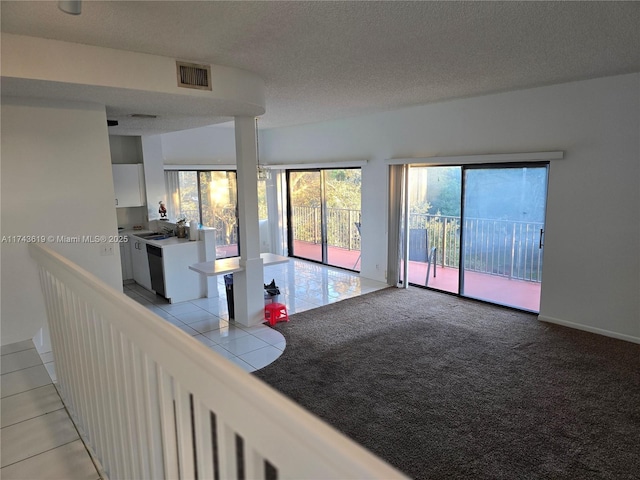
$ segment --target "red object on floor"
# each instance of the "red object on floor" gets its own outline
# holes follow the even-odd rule
[[[265,305],[265,318],[269,323],[270,326],[274,326],[278,321],[289,321],[286,305],[279,303],[272,303]]]

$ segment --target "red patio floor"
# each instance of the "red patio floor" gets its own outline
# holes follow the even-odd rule
[[[537,312],[540,304],[540,283],[516,280],[503,277],[475,272],[466,272],[464,290],[463,295],[499,304]],[[433,277],[433,265],[431,269],[428,287],[452,293],[458,293],[458,281],[459,269],[437,265],[436,278]],[[329,265],[359,271],[360,267],[360,251],[329,246],[328,251]],[[293,245],[295,256],[317,261],[322,261],[321,245],[296,240]],[[414,284],[425,286],[427,263],[409,261],[409,281]],[[236,245],[230,246],[230,252]]]
[[[337,247],[329,246],[327,251],[328,255],[328,265],[359,271],[360,269],[360,250],[350,250]],[[321,244],[317,244],[295,240],[294,239],[293,252],[294,256],[321,262],[322,260],[322,248]]]
[[[511,279],[499,276],[468,271],[465,274],[463,295],[473,298],[489,301],[495,303],[538,312],[540,303],[540,283]],[[433,277],[433,264],[432,266],[428,286],[432,288],[458,294],[459,274],[459,269],[455,268],[437,266],[436,277]],[[409,261],[409,283],[425,286],[427,267],[427,263]]]
[[[328,247],[328,264],[334,266],[359,271],[360,269],[360,250],[351,250],[335,247]],[[320,262],[322,261],[322,254],[321,245],[295,240],[294,247],[295,256]],[[237,244],[216,246],[218,258],[233,256],[237,256]]]

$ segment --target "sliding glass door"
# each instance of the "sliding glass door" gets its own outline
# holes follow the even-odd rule
[[[410,167],[408,175],[408,277],[409,283],[530,311],[539,311],[544,226],[547,184],[547,164],[532,164],[528,165],[496,165],[440,167]]]
[[[288,211],[289,251],[291,256],[297,257],[352,270],[360,270],[360,245],[361,225],[360,210],[361,188],[361,172],[359,168],[344,169],[291,170],[287,172],[289,207]]]
[[[466,296],[533,311],[539,311],[543,240],[545,216],[547,183],[547,166],[525,166],[508,168],[496,167],[475,168],[469,167],[464,169],[464,220],[462,240],[463,259],[460,293]]]
[[[410,204],[409,215],[409,282],[415,285],[426,286],[453,293],[459,293],[459,270],[460,224],[461,206],[460,202],[461,188],[461,167],[418,167],[409,169],[409,200]]]
[[[289,202],[289,210],[290,214],[289,229],[291,239],[289,245],[291,255],[315,261],[322,262],[324,257],[323,250],[326,244],[326,231],[323,227],[323,221],[321,172],[317,171],[294,171],[288,172]]]

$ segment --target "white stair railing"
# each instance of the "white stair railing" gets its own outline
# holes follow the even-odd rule
[[[111,479],[286,479],[406,478],[398,471],[264,383],[204,346],[180,330],[46,246],[30,244],[30,254],[38,265],[45,302],[60,393],[83,437]]]

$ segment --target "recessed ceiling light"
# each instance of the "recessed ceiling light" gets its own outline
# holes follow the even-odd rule
[[[157,115],[145,114],[141,114],[135,113],[137,114],[130,114],[129,117],[134,118],[138,118],[153,119],[157,118]]]

